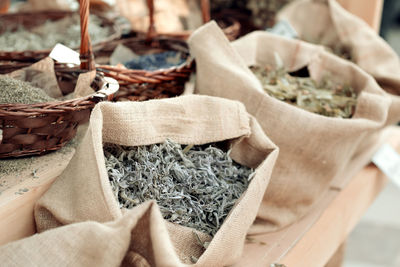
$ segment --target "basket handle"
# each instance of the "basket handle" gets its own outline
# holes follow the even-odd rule
[[[81,34],[80,57],[81,63],[80,68],[86,70],[93,70],[95,67],[94,57],[93,55],[91,42],[88,28],[89,22],[89,14],[90,0],[79,0],[80,4],[80,20]]]
[[[149,12],[149,26],[147,34],[147,40],[150,40],[154,38],[157,34],[155,26],[154,13],[154,0],[147,0],[147,4]],[[210,21],[211,16],[210,15],[210,5],[209,0],[200,0],[201,9],[203,22],[204,24]]]

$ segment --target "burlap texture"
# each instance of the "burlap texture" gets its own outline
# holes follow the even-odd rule
[[[301,39],[312,40],[319,41],[321,45],[343,44],[350,48],[354,62],[367,72],[373,76],[385,91],[391,95],[392,101],[388,117],[387,124],[392,124],[400,121],[400,63],[399,58],[395,51],[368,25],[361,19],[342,8],[339,3],[333,0],[299,0],[293,2],[284,8],[278,15],[278,19],[283,19],[289,21],[298,33]]]
[[[49,229],[78,222],[89,221],[106,222],[120,219],[125,211],[121,211],[112,193],[107,174],[103,152],[103,142],[133,146],[146,145],[163,142],[168,138],[182,144],[204,144],[232,139],[231,157],[237,162],[256,169],[256,173],[248,188],[234,207],[221,227],[212,240],[207,250],[202,254],[203,250],[196,240],[192,229],[166,222],[158,215],[147,219],[143,218],[142,205],[136,207],[129,212],[130,216],[135,217],[138,223],[133,226],[136,234],[129,244],[129,253],[135,253],[141,256],[145,262],[152,266],[179,266],[190,263],[190,256],[200,258],[195,266],[223,266],[231,264],[240,257],[247,231],[255,219],[278,153],[276,146],[268,139],[255,119],[248,114],[241,103],[220,98],[192,95],[172,99],[143,102],[99,103],[92,112],[89,128],[68,167],[35,206],[35,217],[38,231],[42,232]],[[168,228],[169,237],[158,232]],[[200,234],[201,240],[210,240],[206,234]],[[165,247],[176,252],[177,256],[166,252]],[[151,232],[151,236],[143,233]],[[158,208],[154,203],[154,210]],[[130,266],[143,266],[134,264]]]
[[[245,104],[247,111],[257,119],[266,133],[280,149],[280,154],[259,211],[257,223],[252,227],[251,233],[261,233],[279,229],[301,218],[323,194],[336,176],[351,173],[348,164],[355,156],[357,161],[366,164],[371,156],[371,149],[379,136],[379,132],[386,122],[390,99],[380,88],[372,77],[353,64],[328,53],[320,47],[295,40],[290,40],[264,32],[254,32],[230,44],[215,23],[211,22],[197,30],[189,40],[191,52],[196,59],[197,71],[196,93],[238,100]],[[275,52],[279,54],[285,66],[291,71],[307,66],[311,76],[317,81],[326,75],[331,79],[352,86],[359,95],[357,107],[354,116],[350,119],[330,118],[308,112],[269,96],[263,90],[261,84],[248,67],[254,64],[275,66]]]
[[[158,266],[184,266],[177,263],[177,256],[172,246],[161,214],[155,202],[149,201],[137,207],[134,211],[130,211],[113,222],[103,223],[88,221],[69,225],[50,230],[0,247],[0,258],[3,266],[94,266],[98,267],[123,266],[139,266],[143,267]],[[148,246],[160,250],[156,253],[149,254],[149,258],[145,259],[140,255],[140,250],[129,250],[130,246],[134,246],[136,240],[140,240]]]

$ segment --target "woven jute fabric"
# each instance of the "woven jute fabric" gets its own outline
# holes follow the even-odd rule
[[[324,51],[322,47],[295,40],[290,40],[264,32],[254,32],[230,44],[223,35],[215,23],[209,23],[196,31],[189,40],[192,55],[195,57],[197,68],[197,79],[195,93],[221,97],[241,101],[246,107],[247,111],[257,119],[265,132],[281,150],[258,214],[258,219],[251,229],[253,234],[271,231],[287,226],[302,217],[322,196],[336,176],[345,175],[344,170],[351,174],[348,164],[357,156],[357,161],[365,164],[369,161],[380,132],[386,121],[391,100],[387,94],[383,92],[373,78],[355,65]],[[275,53],[279,54],[285,67],[291,72],[306,66],[312,78],[319,80],[327,76],[334,81],[352,86],[358,94],[358,101],[355,113],[351,119],[331,118],[309,112],[271,97],[263,91],[261,84],[248,67],[252,65],[276,67]]]
[[[200,258],[194,266],[223,266],[232,264],[240,257],[247,232],[255,219],[272,171],[278,152],[277,147],[269,140],[256,120],[248,114],[241,103],[220,98],[190,95],[166,100],[155,100],[144,102],[98,103],[92,112],[88,130],[67,168],[35,206],[35,218],[38,232],[70,224],[87,221],[95,221],[101,223],[121,220],[123,214],[137,221],[131,225],[132,237],[129,241],[129,249],[122,252],[129,266],[180,266],[191,263],[191,257]],[[205,144],[228,140],[232,144],[230,155],[236,162],[254,168],[256,172],[248,188],[237,202],[205,251],[198,243],[192,229],[164,221],[161,216],[157,204],[144,203],[129,211],[121,210],[112,192],[105,166],[103,151],[103,143],[112,143],[131,146],[137,146],[161,143],[169,139],[182,144]],[[73,240],[68,249],[75,247],[74,253],[81,254],[78,248],[82,246],[81,241],[93,246],[92,240],[84,240],[77,238],[76,245]],[[209,236],[198,232],[201,240],[210,240]],[[130,262],[136,259],[138,254],[144,265]],[[115,238],[105,236],[101,242],[106,243]],[[42,257],[41,266],[47,266],[46,257]],[[92,254],[102,256],[107,250]],[[117,236],[116,240],[125,237]],[[63,254],[63,248],[58,252]],[[97,238],[94,242],[100,242]]]
[[[327,45],[342,44],[349,48],[352,55],[352,60],[363,69],[374,77],[383,89],[390,94],[392,101],[388,117],[387,124],[392,124],[400,121],[400,63],[399,58],[395,51],[368,25],[361,19],[347,11],[334,0],[299,0],[290,4],[281,11],[278,15],[278,19],[289,21],[296,31],[301,39],[312,40],[320,40],[322,45]]]

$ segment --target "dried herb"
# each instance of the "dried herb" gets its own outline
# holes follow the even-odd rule
[[[165,69],[183,64],[186,60],[182,53],[174,51],[169,51],[160,53],[152,54],[148,54],[140,56],[132,60],[123,64],[128,68],[133,69],[149,70],[150,71],[160,69]]]
[[[9,29],[0,35],[0,50],[5,51],[16,51],[35,50],[52,49],[58,42],[72,48],[78,47],[80,44],[80,18],[78,14],[73,14],[75,15],[68,16],[62,19],[55,21],[48,20],[43,24],[37,27],[28,30],[21,26],[17,29]],[[106,39],[110,34],[112,30],[108,27],[102,27],[102,20],[98,17],[94,15],[90,15],[89,26],[89,32],[92,42],[95,43]]]
[[[212,145],[206,146],[188,146],[184,148],[179,144],[168,140],[164,143],[147,146],[130,147],[108,144],[104,146],[106,165],[110,181],[115,197],[119,202],[121,208],[132,208],[145,201],[155,199],[159,205],[164,218],[168,221],[192,228],[209,234],[214,235],[222,224],[237,200],[247,188],[253,172],[250,168],[237,164],[230,158],[229,154]]]
[[[20,81],[7,76],[0,76],[0,104],[19,103],[26,104],[30,104],[47,102],[56,100],[50,97],[41,89],[32,86],[27,82]]]
[[[301,108],[317,114],[332,117],[348,118],[352,117],[356,107],[357,101],[357,95],[353,88],[347,85],[336,84],[328,79],[325,79],[319,83],[309,77],[296,77],[291,75],[283,68],[274,69],[267,67],[252,66],[251,69],[262,84],[265,91],[271,96],[275,98],[297,106]]]

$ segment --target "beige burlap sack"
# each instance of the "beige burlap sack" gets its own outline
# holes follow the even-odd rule
[[[130,211],[120,218],[108,223],[102,223],[90,221],[73,224],[50,230],[0,247],[0,258],[2,266],[68,266],[81,267],[92,266],[101,267],[124,266],[139,266],[143,267],[158,266],[182,266],[175,263],[177,256],[169,241],[168,232],[163,221],[162,216],[155,202],[149,201],[137,207],[134,211]],[[146,259],[141,256],[140,248],[134,247],[138,239],[146,239],[146,245],[156,248],[160,251],[151,255]]]
[[[316,42],[323,45],[330,46],[341,44],[349,48],[352,56],[352,60],[363,69],[374,77],[384,90],[388,92],[392,98],[392,104],[389,112],[387,124],[392,124],[400,121],[400,63],[399,58],[395,51],[368,25],[362,20],[344,9],[334,0],[297,0],[285,7],[278,15],[278,20],[288,20],[297,32],[300,38],[309,41]]]
[[[265,132],[280,149],[280,154],[258,214],[258,223],[253,226],[252,233],[271,231],[285,226],[295,221],[305,214],[310,208],[323,194],[335,176],[351,173],[347,165],[354,155],[361,166],[368,162],[375,147],[379,131],[384,125],[387,118],[388,109],[391,102],[389,97],[382,91],[373,78],[353,64],[324,51],[321,47],[294,40],[290,40],[264,32],[254,32],[230,44],[215,23],[211,22],[197,30],[189,40],[191,52],[196,59],[197,75],[196,93],[222,97],[240,101],[245,104],[247,111],[257,118]],[[355,113],[351,119],[331,118],[311,113],[271,97],[264,92],[261,84],[248,67],[255,64],[275,66],[275,52],[280,55],[284,66],[291,71],[307,66],[311,76],[318,81],[326,75],[335,81],[352,86],[358,94],[358,103]]]
[[[164,142],[168,138],[182,144],[204,144],[232,139],[231,157],[237,162],[257,169],[248,188],[232,210],[204,253],[193,233],[193,229],[166,222],[158,214],[143,220],[142,205],[133,208],[131,214],[139,222],[134,227],[136,232],[130,243],[130,252],[139,254],[148,265],[130,265],[134,266],[180,266],[191,263],[191,257],[199,258],[195,266],[223,266],[231,264],[240,257],[247,231],[254,221],[271,173],[278,152],[276,146],[268,139],[255,119],[249,115],[241,103],[220,98],[191,95],[177,98],[144,102],[108,103],[99,103],[92,112],[89,128],[68,167],[35,206],[35,216],[38,232],[64,225],[90,220],[101,222],[113,221],[121,218],[123,213],[113,195],[105,166],[103,151],[103,142],[132,146],[146,145]],[[202,240],[210,240],[209,236],[199,233]],[[163,233],[163,228],[168,228],[168,235]],[[168,252],[176,250],[177,256]]]

